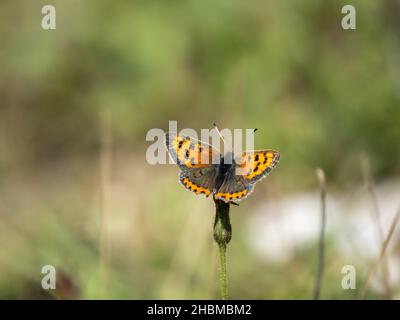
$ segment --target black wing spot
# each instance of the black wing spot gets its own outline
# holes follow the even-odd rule
[[[258,161],[259,159],[259,155],[257,153],[255,156],[255,161]]]
[[[185,157],[187,159],[189,159],[189,150],[186,150]]]

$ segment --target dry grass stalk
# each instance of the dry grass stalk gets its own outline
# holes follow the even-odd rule
[[[372,203],[373,208],[372,212],[379,238],[379,244],[382,245],[384,241],[384,232],[382,223],[381,218],[381,213],[379,207],[378,198],[376,193],[375,186],[372,176],[370,162],[369,158],[366,154],[362,154],[360,159],[361,165],[361,169],[365,186],[370,196]],[[388,261],[387,256],[384,256],[382,263],[382,273],[385,296],[386,299],[391,299],[392,295],[389,280],[389,272]]]
[[[319,301],[320,297],[324,267],[325,242],[325,237],[326,215],[326,188],[325,175],[323,169],[317,168],[316,173],[318,179],[320,191],[321,205],[321,220],[319,242],[318,267],[315,286],[314,293],[314,299]]]
[[[106,300],[108,296],[109,276],[108,268],[109,260],[109,243],[107,227],[108,217],[110,211],[111,195],[111,176],[112,154],[112,132],[111,115],[109,109],[105,109],[101,115],[101,126],[100,131],[101,138],[100,163],[100,237],[99,241],[100,261],[100,279],[102,296]]]
[[[386,238],[382,244],[379,255],[375,262],[369,270],[365,281],[360,291],[360,293],[358,297],[360,299],[364,299],[371,279],[372,277],[379,265],[382,261],[390,241],[394,232],[396,226],[400,217],[400,208],[399,208],[392,221],[388,234]]]

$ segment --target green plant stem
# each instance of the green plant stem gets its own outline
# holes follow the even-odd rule
[[[228,300],[227,285],[226,258],[226,251],[227,245],[231,239],[232,234],[232,230],[230,222],[229,213],[229,203],[216,199],[214,200],[216,207],[216,212],[214,226],[214,231],[213,233],[214,239],[218,245],[219,249],[220,261],[220,286],[221,298],[224,300]]]
[[[221,296],[222,300],[226,300],[228,299],[227,288],[227,281],[226,262],[226,245],[222,244],[219,245],[220,265],[220,288]]]

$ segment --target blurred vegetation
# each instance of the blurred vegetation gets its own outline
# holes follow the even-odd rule
[[[398,177],[400,170],[400,27],[400,1],[352,0],[357,10],[357,29],[345,31],[341,26],[341,9],[348,1],[335,0],[285,1],[250,0],[152,1],[60,0],[56,1],[18,0],[0,2],[0,244],[0,298],[55,298],[40,289],[41,265],[56,264],[63,280],[55,297],[68,298],[216,298],[216,265],[211,235],[214,210],[211,202],[196,198],[183,190],[176,182],[177,167],[150,166],[145,162],[146,132],[152,128],[168,129],[168,120],[177,120],[179,128],[208,128],[216,121],[221,128],[259,128],[255,142],[257,148],[273,148],[282,152],[282,160],[278,168],[242,206],[232,209],[234,236],[229,248],[228,267],[231,298],[311,298],[316,259],[316,242],[283,265],[260,261],[244,238],[246,216],[264,198],[316,187],[314,171],[317,165],[325,170],[332,190],[361,184],[360,154],[364,152],[370,157],[375,177],[379,179]],[[103,295],[99,281],[99,173],[98,158],[101,151],[101,116],[107,108],[112,118],[112,208],[109,217],[109,290]],[[322,292],[324,298],[355,298],[339,286],[341,274],[336,272],[346,258],[336,255],[332,246],[327,257],[327,273]],[[57,30],[44,32],[41,26],[43,4],[54,4],[57,11]]]

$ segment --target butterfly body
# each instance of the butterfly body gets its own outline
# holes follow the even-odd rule
[[[232,153],[227,153],[223,156],[213,147],[205,143],[189,137],[183,137],[176,134],[167,133],[165,142],[168,151],[171,157],[181,170],[179,177],[180,183],[187,189],[197,194],[204,194],[208,197],[212,194],[214,198],[222,200],[228,203],[233,202],[235,203],[247,197],[253,190],[254,184],[266,176],[278,162],[280,156],[279,152],[272,150],[247,151],[235,158]]]
[[[218,191],[224,182],[231,171],[234,170],[235,166],[234,160],[232,161],[227,161],[228,158],[229,160],[230,155],[221,158],[220,162],[221,163],[213,165],[216,167],[217,174],[213,190],[214,195],[217,191]]]

